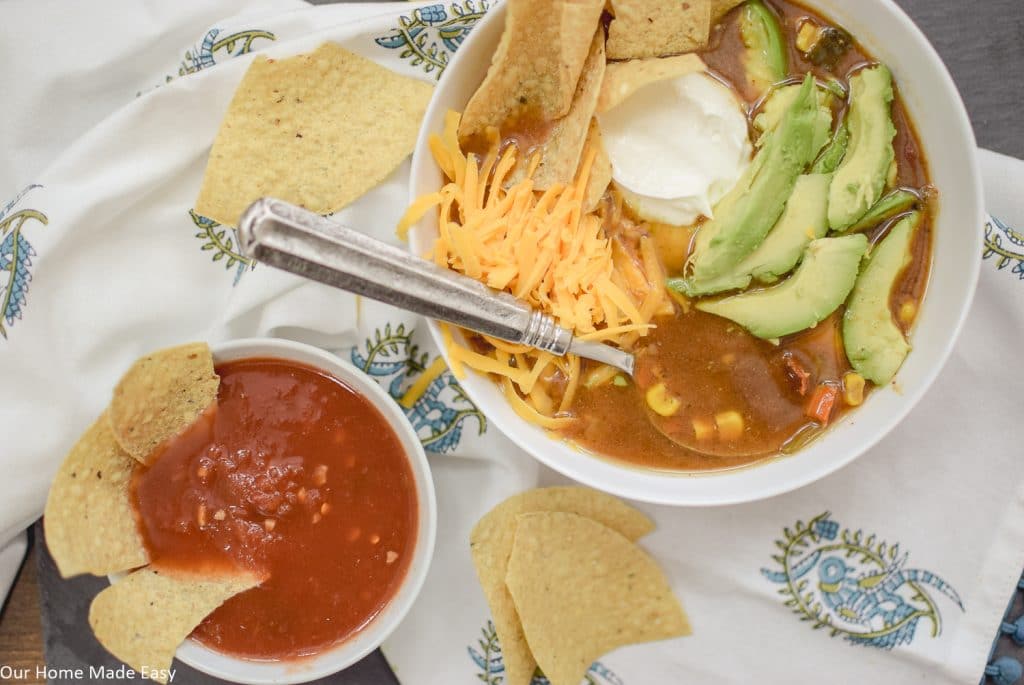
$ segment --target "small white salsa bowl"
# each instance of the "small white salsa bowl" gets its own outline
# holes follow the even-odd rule
[[[840,419],[822,437],[798,453],[735,470],[703,473],[672,473],[639,468],[587,453],[518,417],[497,386],[485,376],[471,372],[461,383],[471,398],[495,426],[542,463],[583,484],[630,499],[674,505],[724,505],[767,498],[812,483],[856,459],[892,430],[913,408],[937,376],[949,355],[968,312],[978,277],[982,247],[983,199],[974,135],[963,103],[944,64],[920,30],[892,0],[813,0],[813,8],[844,27],[873,55],[891,68],[929,163],[932,184],[940,191],[929,283],[911,339],[913,349],[891,387],[873,391],[863,405]],[[446,110],[462,111],[486,72],[504,27],[505,5],[497,5],[479,22],[446,68],[426,114],[413,156],[410,198],[440,189],[443,180],[428,146],[429,135],[441,131]],[[438,233],[436,216],[430,213],[410,233],[409,249],[421,256],[431,247]],[[434,341],[445,350],[439,327],[432,320],[429,324]]]
[[[399,439],[408,459],[416,487],[418,524],[412,559],[398,590],[382,610],[352,637],[319,654],[294,660],[276,661],[249,660],[214,651],[189,637],[176,651],[176,659],[199,671],[228,681],[253,685],[285,685],[303,683],[336,673],[354,664],[381,645],[405,617],[423,586],[432,557],[436,532],[436,499],[430,470],[424,451],[415,431],[396,402],[373,380],[350,364],[330,353],[311,346],[283,339],[264,338],[237,340],[211,345],[215,363],[251,358],[279,358],[308,365],[334,377],[365,398],[380,412]],[[126,574],[119,574],[110,578],[114,582]]]

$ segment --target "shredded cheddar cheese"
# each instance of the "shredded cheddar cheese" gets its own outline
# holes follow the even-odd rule
[[[490,148],[484,157],[461,151],[456,133],[461,115],[448,112],[443,133],[430,136],[429,147],[447,181],[440,191],[421,196],[409,207],[397,230],[404,240],[409,228],[432,210],[438,211],[438,235],[429,256],[434,262],[512,294],[550,315],[582,339],[609,342],[628,347],[649,331],[652,317],[673,307],[662,286],[664,274],[650,238],[642,238],[638,255],[631,254],[619,240],[606,236],[602,215],[584,210],[588,180],[596,151],[586,150],[576,177],[570,185],[555,184],[542,192],[535,190],[531,174],[540,159],[531,159],[526,177],[515,183],[507,183],[519,150],[513,145],[501,146],[497,131],[489,131]],[[567,426],[573,420],[566,414],[582,381],[581,360],[571,355],[564,359],[523,346],[487,338],[475,350],[456,342],[448,326],[441,327],[454,375],[461,377],[463,366],[498,377],[513,409],[526,420],[552,430]]]

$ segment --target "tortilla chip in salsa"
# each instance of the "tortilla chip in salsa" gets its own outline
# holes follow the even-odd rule
[[[137,360],[121,379],[115,388],[108,412],[110,424],[116,439],[123,449],[141,463],[147,464],[161,444],[182,432],[216,401],[219,379],[214,371],[212,353],[206,343],[191,343],[158,351]]]
[[[109,425],[108,417],[105,412],[80,438],[72,448],[58,471],[49,493],[44,514],[44,522],[46,542],[60,573],[65,578],[84,573],[103,575],[129,570],[145,565],[149,560],[132,511],[129,492],[132,470],[138,464],[116,441]]]
[[[167,682],[158,676],[169,671],[176,650],[203,619],[226,600],[259,584],[260,578],[251,573],[241,571],[225,577],[200,577],[184,574],[171,574],[148,568],[132,573],[100,592],[90,606],[89,623],[97,639],[110,653],[136,670],[154,674],[159,682]]]

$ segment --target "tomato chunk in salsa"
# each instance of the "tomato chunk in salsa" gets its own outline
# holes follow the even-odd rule
[[[317,653],[351,636],[370,621],[391,599],[406,573],[417,535],[417,494],[411,468],[400,441],[378,410],[369,401],[336,379],[312,368],[288,360],[253,358],[222,363],[215,367],[221,380],[217,404],[184,434],[166,444],[149,469],[139,469],[133,481],[133,500],[146,545],[155,567],[195,573],[238,566],[260,571],[267,579],[258,587],[233,597],[210,615],[192,634],[202,643],[221,652],[254,659],[289,659]]]

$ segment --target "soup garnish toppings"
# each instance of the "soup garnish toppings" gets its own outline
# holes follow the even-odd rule
[[[447,180],[441,190],[414,203],[400,225],[403,230],[437,207],[440,231],[431,255],[435,261],[525,299],[580,336],[627,349],[637,356],[636,378],[573,355],[562,358],[474,335],[459,338],[444,328],[450,359],[457,374],[466,366],[494,377],[519,415],[601,455],[660,470],[726,469],[801,449],[873,391],[892,382],[912,346],[908,338],[927,285],[937,193],[930,185],[924,157],[889,67],[873,59],[847,31],[815,12],[788,0],[713,1],[615,0],[600,21],[592,12],[574,12],[569,2],[554,2],[549,10],[573,18],[572,29],[557,36],[568,74],[577,76],[576,98],[561,80],[562,109],[547,111],[548,101],[517,101],[516,108],[483,105],[513,102],[516,94],[506,77],[512,68],[521,81],[542,83],[551,63],[532,59],[527,44],[508,39],[529,22],[547,23],[530,0],[509,0],[500,56],[468,106],[470,125],[453,112],[430,146]],[[579,76],[595,28],[607,34],[606,65],[597,100],[578,94],[593,91],[595,76]],[[564,122],[591,120],[591,131],[581,146],[558,145]],[[554,178],[549,154],[560,154]]]
[[[258,587],[230,598],[199,625],[192,636],[216,650],[255,659],[280,659],[315,653],[352,635],[373,618],[395,593],[408,568],[417,532],[417,497],[411,469],[399,439],[375,407],[335,378],[295,362],[276,359],[245,359],[218,364],[220,387],[216,405],[155,455],[149,468],[136,470],[132,493],[152,569],[209,575],[223,569],[242,568],[265,577]]]

